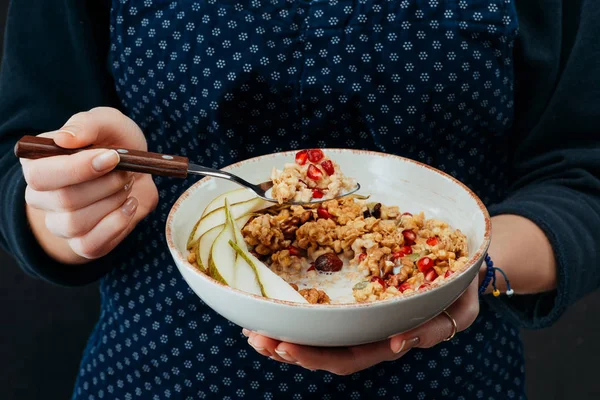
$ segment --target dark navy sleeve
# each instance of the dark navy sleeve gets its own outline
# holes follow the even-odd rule
[[[594,0],[564,1],[518,1],[521,30],[516,69],[518,87],[516,101],[517,110],[514,161],[514,182],[510,196],[505,201],[490,208],[491,215],[516,214],[530,219],[544,231],[554,250],[558,271],[558,286],[555,292],[536,295],[490,298],[491,304],[521,326],[527,328],[543,328],[556,321],[568,307],[582,297],[600,287],[600,118],[600,24],[600,4]],[[524,264],[535,264],[535,260],[523,260]]]
[[[26,0],[11,1],[8,12],[4,52],[0,75],[0,246],[14,257],[22,268],[30,274],[63,285],[82,285],[93,281],[104,275],[112,263],[106,258],[81,266],[62,265],[46,255],[31,232],[25,214],[24,192],[25,186],[20,165],[12,150],[19,137],[25,134],[35,134],[60,128],[72,114],[102,105],[113,106],[117,103],[107,65],[109,38],[109,9],[106,1],[49,0],[42,1]]]

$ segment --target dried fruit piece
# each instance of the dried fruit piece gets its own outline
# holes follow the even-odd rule
[[[398,289],[402,293],[407,290],[412,288],[411,284],[407,282],[405,282],[401,284]]]
[[[316,269],[323,272],[337,272],[341,270],[343,266],[343,262],[336,254],[332,253],[323,254],[316,259],[314,264]]]
[[[372,276],[371,278],[371,282],[377,282],[382,286],[385,288],[383,289],[387,288],[387,285],[384,280],[380,277],[376,276]]]
[[[315,198],[322,198],[324,195],[323,191],[322,191],[319,189],[313,189],[312,193],[312,197]]]
[[[317,215],[321,218],[328,219],[332,217],[328,210],[322,207],[319,207],[317,210]]]
[[[406,254],[404,252],[400,251],[396,252],[395,251],[392,255],[393,260],[394,259],[397,259],[405,256]]]
[[[288,249],[290,255],[295,256],[305,257],[306,255],[306,251],[297,247],[293,246],[289,246]]]
[[[308,168],[307,173],[307,177],[313,180],[320,180],[322,177],[322,173],[316,166],[312,165],[311,164]]]
[[[361,262],[365,260],[367,256],[367,254],[365,253],[361,253],[358,258],[359,262]]]
[[[307,270],[307,271],[311,271],[315,270],[315,267],[314,262]]]
[[[317,163],[320,161],[324,158],[324,154],[322,150],[318,149],[310,149],[312,150],[308,150],[308,160],[313,163]]]
[[[431,286],[430,283],[426,282],[425,282],[419,286],[418,290],[424,289],[429,287]]]
[[[378,204],[375,204],[372,211],[371,210],[371,215],[375,218],[380,218],[381,216],[381,207],[382,207],[381,203],[376,203]]]
[[[407,229],[402,232],[402,233],[404,237],[407,244],[410,245],[414,244],[414,243],[416,239],[416,235],[413,230]]]
[[[435,280],[438,276],[434,269],[432,267],[425,275],[425,280],[429,282],[431,282]]]
[[[434,263],[432,259],[428,257],[423,257],[417,261],[417,266],[419,270],[419,271],[424,273],[430,270],[434,265]]]
[[[400,215],[402,216],[406,216],[404,215],[408,216],[412,216],[410,217],[414,216],[412,214],[408,212],[405,212]]]
[[[434,236],[427,239],[426,243],[431,246],[433,246],[437,245],[438,241],[437,237]]]
[[[329,175],[333,175],[335,172],[334,166],[332,161],[331,160],[327,160],[323,162],[322,161],[321,165],[325,172]]]
[[[409,255],[413,253],[412,247],[410,246],[404,246],[399,250],[402,252],[406,255]]]
[[[454,273],[454,271],[448,270],[447,270],[444,276],[444,278],[447,278]]]
[[[304,150],[297,152],[295,158],[296,163],[300,165],[304,165],[306,163],[308,156],[308,152],[307,150]]]

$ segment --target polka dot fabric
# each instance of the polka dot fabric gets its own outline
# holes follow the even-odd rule
[[[507,152],[506,141],[513,118],[512,48],[518,25],[512,0],[395,0],[391,1],[351,0],[113,0],[111,19],[111,68],[124,111],[143,128],[151,151],[185,155],[204,165],[220,167],[246,158],[277,151],[309,147],[347,147],[383,151],[413,158],[449,172],[475,190],[487,204],[500,199],[506,187]],[[468,330],[433,348],[414,350],[398,361],[381,364],[359,373],[343,377],[279,363],[256,354],[248,345],[239,328],[213,312],[187,287],[167,253],[163,226],[173,202],[195,179],[179,180],[155,177],[160,195],[160,207],[138,226],[120,253],[122,261],[101,281],[101,316],[86,347],[72,399],[347,399],[524,399],[522,347],[517,330],[483,304],[480,316]]]

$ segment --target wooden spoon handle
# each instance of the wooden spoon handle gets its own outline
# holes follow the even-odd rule
[[[90,146],[78,149],[68,149],[60,147],[54,143],[54,139],[35,136],[24,136],[16,143],[14,151],[16,156],[20,158],[31,159],[37,159],[62,155],[69,155],[77,153],[83,150],[96,149],[110,149],[115,150],[119,153],[120,161],[116,168],[120,170],[166,176],[185,178],[188,172],[188,165],[189,161],[187,157],[165,155],[157,153],[139,151],[107,146]]]

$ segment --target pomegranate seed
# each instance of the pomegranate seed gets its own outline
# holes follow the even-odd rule
[[[411,213],[407,212],[403,213],[402,212],[401,216],[406,216],[404,215],[411,216],[412,218],[413,215]]]
[[[324,208],[320,207],[317,209],[317,213],[320,218],[328,219],[332,217],[330,213]]]
[[[400,251],[404,253],[406,255],[412,254],[413,252],[412,247],[410,246],[403,246]]]
[[[334,166],[332,161],[331,160],[327,160],[320,164],[328,175],[333,175],[335,172]]]
[[[377,282],[385,288],[387,287],[387,285],[384,280],[380,277],[376,276],[372,276],[371,278],[371,282]]]
[[[393,259],[397,259],[405,256],[406,255],[403,251],[399,251],[392,254]]]
[[[308,269],[307,271],[311,271],[315,270],[315,267],[314,262]]]
[[[409,289],[412,289],[412,287],[408,282],[404,282],[398,288],[401,293]]]
[[[422,284],[421,284],[418,289],[419,290],[426,288],[431,286],[430,283],[426,282]]]
[[[307,150],[304,150],[297,152],[295,158],[296,163],[300,165],[304,165],[306,163],[308,156],[308,152]]]
[[[313,189],[312,193],[312,197],[315,198],[322,198],[324,195],[323,191],[322,191],[319,189]]]
[[[423,257],[417,261],[417,266],[419,270],[419,271],[424,273],[431,269],[432,268],[434,264],[432,259],[428,257]]]
[[[306,254],[306,252],[302,249],[300,249],[294,246],[289,246],[288,249],[290,255],[295,256],[305,256]]]
[[[310,149],[312,150],[308,150],[308,159],[310,162],[317,163],[323,159],[324,158],[324,154],[322,150],[318,149]]]
[[[425,279],[430,282],[434,281],[437,277],[438,276],[434,269],[430,269],[425,275]]]
[[[312,165],[311,164],[308,168],[307,173],[307,177],[313,180],[320,180],[322,177],[322,173],[316,166]]]
[[[447,270],[444,276],[444,278],[447,278],[454,273],[454,271],[448,270]]]
[[[427,239],[426,243],[431,246],[433,246],[437,245],[438,241],[437,237],[431,237]]]
[[[408,245],[413,245],[416,239],[416,234],[411,230],[407,229],[402,232],[402,233]]]
[[[367,255],[366,253],[365,253],[361,253],[358,258],[359,262],[365,261],[363,260],[366,259]]]

